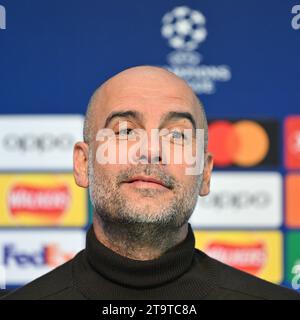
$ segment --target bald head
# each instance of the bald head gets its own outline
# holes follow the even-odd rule
[[[199,195],[203,196],[209,193],[211,172],[213,164],[212,156],[206,151],[207,143],[207,124],[204,109],[196,96],[186,82],[172,73],[162,68],[147,66],[140,66],[125,70],[106,81],[94,93],[90,100],[84,125],[84,142],[76,143],[74,149],[74,174],[76,183],[80,186],[88,188],[95,213],[93,223],[98,239],[108,247],[114,246],[116,252],[136,259],[140,252],[149,252],[149,248],[153,248],[150,259],[156,258],[186,237],[188,221],[195,207]],[[198,129],[205,129],[205,155],[199,146],[204,140]],[[108,139],[101,139],[103,132],[109,133]]]
[[[125,70],[112,77],[102,84],[93,94],[89,102],[84,123],[84,141],[88,144],[92,141],[97,129],[103,128],[99,122],[99,117],[103,114],[100,109],[105,109],[109,106],[118,105],[119,101],[124,104],[130,104],[134,103],[138,100],[148,103],[154,102],[153,107],[162,108],[165,96],[174,100],[174,105],[178,102],[179,106],[182,101],[191,106],[196,116],[197,128],[204,128],[205,148],[205,152],[207,149],[207,143],[208,137],[206,116],[203,106],[189,85],[182,79],[177,76],[173,73],[163,68],[151,66],[137,66]],[[157,105],[156,101],[161,101],[161,105]],[[132,104],[125,107],[132,107]]]

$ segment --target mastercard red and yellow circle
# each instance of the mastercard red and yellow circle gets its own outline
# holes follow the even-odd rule
[[[242,120],[234,123],[224,120],[213,121],[209,126],[209,140],[208,149],[213,154],[215,165],[224,167],[225,166],[235,165],[245,167],[255,166],[261,162],[266,156],[269,150],[270,144],[268,135],[264,128],[257,122],[249,120]]]

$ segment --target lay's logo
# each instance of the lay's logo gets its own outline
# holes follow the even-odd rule
[[[0,174],[0,226],[34,227],[38,226],[43,227],[54,227],[58,226],[79,227],[83,227],[86,225],[88,216],[87,211],[87,194],[86,190],[77,186],[72,173],[60,174],[19,174]]]
[[[15,185],[10,189],[8,196],[8,205],[9,209],[13,216],[30,215],[38,215],[43,217],[47,217],[52,219],[56,219],[60,217],[68,208],[70,204],[71,199],[71,195],[68,186],[64,185],[51,187],[37,187],[33,185]]]
[[[279,231],[240,231],[236,230],[230,231],[211,231],[213,230],[202,231],[194,230],[195,238],[195,247],[203,251],[211,257],[233,267],[261,278],[274,283],[281,283],[283,278],[283,268],[282,264],[283,258],[283,244],[282,233]]]
[[[211,242],[205,250],[207,254],[214,258],[243,271],[254,274],[258,274],[262,269],[266,262],[267,256],[266,249],[263,243],[257,243],[240,245],[236,244],[231,244],[219,242]]]

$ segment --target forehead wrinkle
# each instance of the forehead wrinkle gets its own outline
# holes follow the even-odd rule
[[[200,124],[203,129],[205,120],[201,111],[202,109],[201,103],[198,99],[189,85],[182,79],[167,70],[162,70],[162,68],[154,67],[145,67],[141,66],[128,69],[107,80],[95,92],[91,100],[92,102],[92,115],[91,119],[93,123],[92,126],[104,119],[105,110],[111,111],[110,104],[114,102],[114,99],[125,100],[131,97],[133,101],[138,98],[143,99],[148,99],[150,94],[154,98],[159,97],[162,99],[172,99],[175,101],[184,101],[186,106],[190,106],[190,112],[195,115],[196,122]]]

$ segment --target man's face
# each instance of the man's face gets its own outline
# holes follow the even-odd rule
[[[155,80],[136,77],[131,75],[131,77],[122,77],[110,83],[102,89],[100,96],[96,100],[97,110],[94,122],[96,130],[93,135],[93,140],[89,147],[89,184],[91,197],[95,211],[102,219],[122,223],[130,223],[155,224],[171,228],[177,228],[186,223],[192,213],[196,203],[201,183],[201,176],[185,174],[188,166],[183,156],[180,163],[174,163],[175,154],[183,147],[182,133],[187,129],[194,133],[196,128],[200,128],[201,118],[200,108],[196,105],[192,92],[179,79],[168,79],[156,77]],[[104,142],[110,151],[115,147],[117,160],[121,156],[133,162],[124,164],[112,163],[101,164],[97,159],[97,152]],[[96,135],[98,130],[103,128],[112,130],[115,135],[114,140],[96,141]],[[148,145],[133,155],[128,151],[142,137],[146,140]],[[151,139],[154,129],[163,130],[167,129],[167,133],[159,138],[159,143],[154,143]],[[194,156],[196,152],[196,138],[194,134],[187,142],[192,148]],[[163,141],[170,143],[168,151],[163,150]],[[161,163],[164,155],[168,163]],[[140,129],[147,135],[141,136]]]

